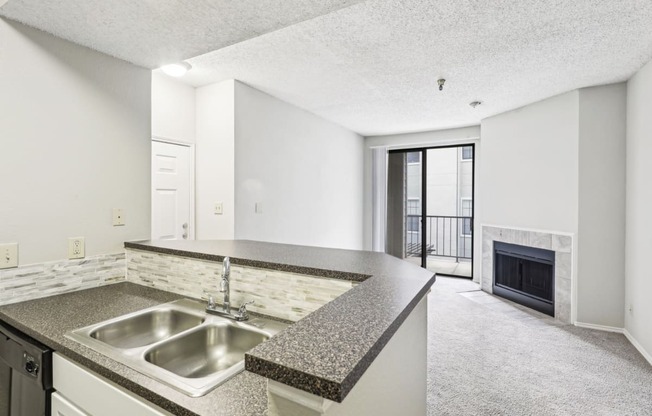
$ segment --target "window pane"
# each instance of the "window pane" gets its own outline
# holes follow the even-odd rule
[[[465,235],[470,235],[471,233],[471,219],[469,218],[463,218],[463,229],[462,233]]]
[[[419,220],[420,220],[419,216],[411,216],[407,218],[407,231],[412,232],[418,232],[419,230]]]
[[[420,213],[420,200],[418,199],[408,199],[407,204],[407,214],[410,215],[419,215]]]
[[[461,217],[471,217],[472,213],[472,199],[461,199]],[[462,218],[462,235],[471,235],[471,218]]]
[[[409,152],[411,153],[407,153],[407,163],[420,163],[421,157],[421,152]]]
[[[462,199],[461,215],[464,216],[471,216],[472,208],[472,200],[468,199]]]
[[[462,148],[462,159],[465,160],[469,160],[473,159],[473,147],[469,146],[467,146]]]

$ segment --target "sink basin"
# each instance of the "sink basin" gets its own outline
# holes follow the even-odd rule
[[[223,371],[243,361],[245,353],[269,338],[267,334],[224,323],[205,326],[182,336],[162,343],[145,353],[145,360],[182,377],[189,378],[199,378]]]
[[[288,324],[274,320],[254,316],[249,321],[238,322],[214,315],[205,314],[205,304],[197,301],[182,299],[77,329],[67,333],[66,337],[109,357],[139,372],[162,382],[192,397],[202,396],[244,370],[244,357],[245,353],[284,329]]]
[[[118,348],[134,348],[152,344],[158,341],[166,339],[176,334],[197,326],[204,322],[204,317],[171,309],[161,309],[143,313],[100,326],[89,333],[90,337]]]

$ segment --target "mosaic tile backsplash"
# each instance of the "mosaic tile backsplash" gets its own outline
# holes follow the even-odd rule
[[[292,321],[299,320],[352,288],[355,283],[345,280],[319,277],[251,267],[244,267],[231,263],[231,308],[236,308],[246,301],[253,300],[255,304],[249,305],[247,310]],[[127,281],[206,300],[211,294],[220,305],[223,296],[219,291],[222,268],[222,263],[181,256],[170,255],[132,249],[126,249]]]
[[[24,266],[16,268],[0,270],[0,305],[14,303],[69,292],[101,286],[125,280],[125,253],[100,255],[77,260],[64,260]]]

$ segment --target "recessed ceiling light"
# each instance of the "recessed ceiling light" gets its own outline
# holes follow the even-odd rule
[[[474,101],[469,104],[472,108],[476,108],[478,106],[482,104],[482,101]]]
[[[170,76],[176,77],[180,77],[186,74],[192,67],[189,63],[185,62],[178,62],[180,63],[175,63],[162,66],[160,69],[166,74]]]

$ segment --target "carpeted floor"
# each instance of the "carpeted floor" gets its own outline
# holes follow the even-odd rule
[[[428,401],[429,416],[442,415],[591,415],[652,415],[652,367],[621,334],[603,332],[559,324],[551,318],[480,291],[470,280],[438,277],[429,298]]]

